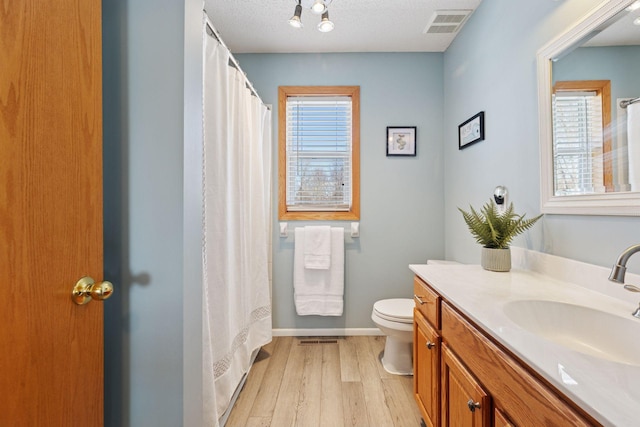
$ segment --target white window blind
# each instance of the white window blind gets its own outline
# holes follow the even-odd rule
[[[349,211],[351,206],[352,178],[352,105],[350,96],[336,97],[320,97],[303,96],[286,98],[286,198],[288,211]]]
[[[553,152],[555,176],[554,189],[556,195],[572,195],[587,194],[604,191],[603,160],[603,134],[602,101],[600,96],[595,92],[563,92],[554,93],[553,100],[553,115],[554,119],[553,132]]]

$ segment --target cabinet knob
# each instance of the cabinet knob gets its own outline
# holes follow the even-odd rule
[[[422,297],[415,294],[414,295],[414,299],[421,305],[422,305],[426,302],[422,300]]]
[[[431,342],[432,341],[427,341],[426,344],[426,346],[429,350],[433,348],[434,346],[435,348],[435,343]]]
[[[467,405],[469,409],[471,412],[475,412],[475,410],[480,408],[481,406],[479,402],[474,402],[474,401],[470,399],[467,403]]]

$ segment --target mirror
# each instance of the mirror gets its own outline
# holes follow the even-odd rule
[[[640,25],[634,25],[634,20],[640,16],[640,2],[632,0],[610,0],[603,2],[587,16],[541,49],[537,55],[541,165],[541,208],[543,213],[603,215],[640,215],[640,135],[634,136],[635,129],[640,129],[634,116],[640,116],[640,100],[630,109],[625,104],[640,97]],[[631,138],[628,132],[628,123],[633,123]],[[637,10],[630,10],[635,3],[639,6]],[[632,115],[634,119],[628,120],[627,115]]]

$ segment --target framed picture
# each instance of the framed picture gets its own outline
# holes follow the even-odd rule
[[[416,156],[416,126],[412,127],[387,127],[387,156]]]
[[[459,150],[465,148],[474,143],[485,139],[484,122],[484,112],[480,112],[463,123],[459,125]]]

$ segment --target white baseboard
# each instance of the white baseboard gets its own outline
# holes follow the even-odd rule
[[[273,336],[378,336],[385,335],[377,328],[337,328],[317,329],[272,329]]]

